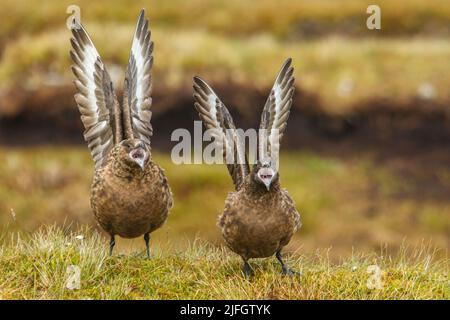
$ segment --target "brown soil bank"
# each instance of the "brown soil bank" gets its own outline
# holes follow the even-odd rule
[[[392,147],[420,150],[438,147],[445,153],[449,153],[450,139],[450,108],[436,103],[413,99],[406,101],[390,101],[374,98],[347,109],[352,111],[346,114],[331,114],[325,111],[319,97],[298,89],[294,98],[294,105],[290,118],[287,132],[283,145],[284,149],[310,148],[314,149],[333,148],[345,146],[352,148],[364,149]],[[0,145],[21,146],[43,144],[82,144],[82,126],[74,100],[72,87],[48,87],[33,91],[11,93],[2,99],[0,106]],[[176,142],[169,141],[172,131],[177,128],[193,129],[193,121],[199,119],[193,108],[192,94],[190,90],[172,90],[156,88],[154,98],[154,113],[152,121],[155,133],[152,146],[160,150],[169,150]],[[230,84],[215,86],[230,110],[237,124],[245,129],[258,125],[261,110],[269,90],[258,90]]]

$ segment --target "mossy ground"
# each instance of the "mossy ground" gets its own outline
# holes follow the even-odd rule
[[[194,241],[182,252],[165,247],[152,248],[152,259],[146,259],[142,252],[109,257],[105,240],[96,233],[85,229],[75,235],[59,227],[45,227],[25,240],[17,237],[4,242],[0,249],[0,298],[5,299],[450,299],[448,259],[435,259],[433,251],[428,248],[402,249],[398,256],[378,255],[355,255],[338,263],[331,263],[326,252],[318,252],[310,257],[295,252],[285,259],[291,267],[302,272],[302,276],[283,276],[275,259],[256,260],[251,263],[255,274],[248,280],[242,276],[240,259],[225,248],[218,248],[199,241]],[[76,289],[67,289],[71,265],[80,268],[80,288]],[[371,268],[380,268],[380,282],[371,282]]]

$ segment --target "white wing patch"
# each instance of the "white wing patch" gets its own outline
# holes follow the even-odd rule
[[[226,108],[209,85],[198,77],[194,77],[194,98],[196,101],[195,106],[203,123],[215,139],[215,145],[223,149],[223,155],[229,171],[237,190],[240,188],[245,177],[249,172],[247,160],[245,156],[245,151],[237,132],[231,116]]]
[[[280,142],[285,130],[290,111],[294,89],[293,67],[291,65],[292,59],[287,59],[278,74],[267,101],[262,114],[260,129],[267,129],[267,138],[259,142],[259,155],[267,155],[277,158]],[[272,151],[276,153],[271,156]]]
[[[72,31],[74,38],[71,39],[72,49],[70,54],[75,64],[71,67],[76,78],[74,82],[78,92],[74,96],[81,114],[81,119],[85,128],[84,137],[87,142],[97,168],[99,168],[105,161],[107,156],[113,145],[113,131],[111,127],[111,115],[110,111],[113,107],[110,101],[106,101],[106,95],[114,96],[114,92],[104,92],[113,88],[105,87],[105,83],[108,83],[109,77],[97,51],[86,31],[81,25],[77,25]]]
[[[152,127],[150,122],[152,113],[151,110],[152,101],[151,97],[152,81],[151,70],[153,62],[153,43],[151,40],[151,34],[148,27],[148,20],[145,19],[143,9],[138,20],[131,48],[130,57],[126,74],[126,92],[124,108],[129,108],[129,116],[128,109],[125,113],[128,117],[124,123],[130,123],[132,134],[130,131],[128,139],[132,137],[142,139],[146,144],[150,145],[150,138],[152,134]]]
[[[146,69],[146,65],[148,65],[150,61],[144,58],[143,52],[145,52],[145,48],[142,47],[140,41],[135,37],[133,41],[131,54],[133,55],[135,60],[137,72],[137,79],[140,79],[137,83],[136,92],[137,105],[141,105],[144,100],[149,94],[148,87],[144,87],[144,85],[148,80],[150,76],[150,73],[145,73]]]
[[[208,102],[211,109],[210,112],[210,114],[212,118],[216,124],[216,128],[220,128],[220,124],[217,118],[217,105],[218,97],[214,94],[209,94],[208,97]],[[208,86],[211,90],[211,92],[213,92],[211,88]]]

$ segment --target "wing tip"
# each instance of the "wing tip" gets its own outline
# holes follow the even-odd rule
[[[291,67],[292,69],[292,58],[290,57],[288,57],[283,64],[281,68],[281,71],[284,71],[284,73],[288,73],[287,72]]]
[[[75,29],[80,29],[81,27],[81,22],[79,21],[74,17],[72,20],[71,28],[70,28],[73,33],[74,28]]]
[[[293,58],[289,57],[285,60],[284,64],[286,64],[290,65],[292,63],[292,59]]]
[[[145,10],[143,7],[140,12],[138,17],[134,34],[133,39],[133,44],[135,40],[136,41],[141,41],[145,40],[146,36],[146,35],[150,33],[149,26],[149,20],[145,18]]]
[[[145,18],[145,10],[146,9],[142,8],[139,14],[137,24],[137,29],[143,29],[146,25],[148,29],[148,19]]]
[[[138,25],[142,24],[142,23],[145,19],[145,8],[141,8],[141,9],[138,16]]]
[[[205,83],[205,81],[201,78],[198,76],[194,76],[193,79],[194,83],[197,84]]]
[[[77,26],[71,29],[71,31],[73,36],[74,37],[70,39],[74,39],[77,44],[82,48],[86,46],[90,46],[94,48],[96,50],[92,40],[91,39],[87,31],[84,27],[80,22],[77,22]]]
[[[292,64],[292,58],[290,57],[288,57],[283,63],[280,69],[280,71],[286,70],[290,68]]]
[[[290,57],[288,57],[285,61],[281,67],[276,79],[276,83],[281,83],[285,79],[286,75],[290,73],[290,77],[293,77],[293,73],[292,58]]]
[[[208,83],[198,76],[194,76],[193,78],[194,86],[193,84],[194,91],[198,91],[198,89],[200,89],[209,95],[210,94],[216,95],[212,89],[208,84],[206,84]]]

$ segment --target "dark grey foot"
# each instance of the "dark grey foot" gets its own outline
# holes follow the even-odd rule
[[[245,278],[248,279],[249,279],[252,274],[252,270],[248,262],[249,261],[244,260],[243,269],[242,268]]]
[[[279,251],[276,253],[276,257],[280,263],[282,268],[282,273],[283,275],[294,276],[300,276],[301,274],[302,273],[293,270],[287,267],[283,260],[281,255],[281,251]]]
[[[282,273],[283,275],[292,276],[300,276],[302,275],[301,272],[296,271],[292,269],[285,267],[283,268],[282,269]]]
[[[144,239],[146,244],[146,254],[148,259],[150,258],[150,254],[149,243],[150,237],[149,233],[145,233],[144,235]]]
[[[115,247],[115,239],[114,235],[112,235],[110,240],[109,247],[110,245],[109,250],[109,255],[112,256],[114,245]]]

